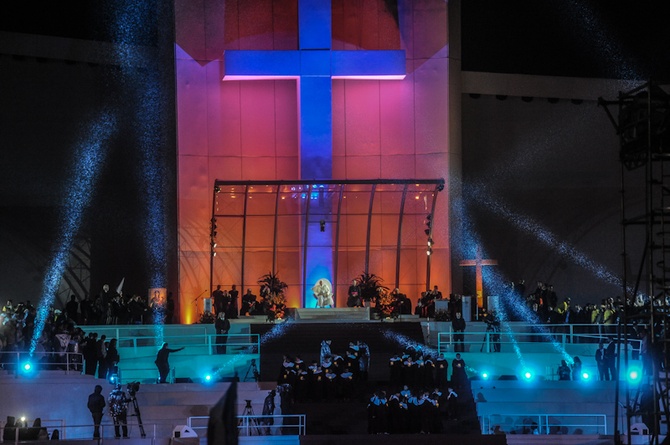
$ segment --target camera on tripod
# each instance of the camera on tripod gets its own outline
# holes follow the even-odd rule
[[[127,384],[127,390],[128,394],[132,397],[135,397],[136,393],[139,391],[140,387],[140,382],[134,381],[136,382],[131,382]]]
[[[253,377],[254,381],[258,382],[260,378],[260,374],[256,365],[256,361],[255,359],[251,359],[250,365],[245,375],[244,380],[246,382],[250,374]]]
[[[499,330],[500,326],[500,322],[497,318],[493,317],[487,317],[483,319],[487,326],[486,330],[489,331],[495,331]]]

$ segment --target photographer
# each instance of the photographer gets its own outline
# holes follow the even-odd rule
[[[495,311],[492,311],[488,313],[484,313],[482,318],[486,325],[486,337],[490,336],[490,340],[492,345],[492,352],[501,352],[500,335],[500,321]]]
[[[120,439],[120,426],[122,427],[123,437],[128,438],[127,411],[128,403],[132,400],[127,397],[120,384],[117,384],[110,394],[108,400],[109,410],[113,420],[115,433],[115,437]]]

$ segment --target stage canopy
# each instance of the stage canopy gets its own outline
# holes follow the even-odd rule
[[[348,287],[352,279],[363,273],[376,274],[390,289],[398,287],[412,299],[430,285],[432,231],[440,219],[435,213],[436,198],[444,188],[444,179],[384,180],[322,180],[317,183],[306,181],[232,181],[216,180],[214,184],[210,229],[210,288],[236,284],[241,294],[249,288],[258,296],[258,278],[271,272],[289,285],[286,294],[288,307],[314,307],[316,302],[310,290],[319,279],[328,279],[333,285],[336,306],[345,306]]]

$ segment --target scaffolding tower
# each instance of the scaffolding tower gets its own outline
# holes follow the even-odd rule
[[[617,426],[616,443],[623,443],[618,433],[625,432],[629,445],[632,435],[646,428],[650,437],[649,444],[656,444],[668,433],[670,397],[670,367],[668,361],[670,349],[670,336],[665,328],[670,325],[670,130],[670,86],[650,81],[628,92],[620,92],[617,100],[599,100],[616,130],[620,142],[623,275],[622,281],[624,297],[618,327],[619,352],[617,369],[629,370],[628,342],[640,339],[640,357],[643,367],[637,380],[628,375],[622,380],[617,379],[615,417],[619,418],[619,408],[623,410],[625,425]]]

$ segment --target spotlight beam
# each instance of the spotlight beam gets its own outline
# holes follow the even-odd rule
[[[110,111],[103,111],[97,118],[92,121],[87,129],[83,130],[84,135],[75,149],[68,182],[65,187],[61,209],[60,220],[60,234],[55,247],[55,253],[48,267],[44,279],[41,298],[38,305],[34,331],[29,352],[32,357],[42,333],[61,280],[68,263],[70,250],[73,245],[76,234],[80,228],[84,213],[90,203],[97,178],[106,158],[107,152],[105,145],[116,128],[116,119]]]
[[[521,215],[512,211],[504,202],[502,198],[498,197],[494,199],[488,187],[481,184],[475,184],[464,188],[469,196],[497,215],[502,217],[520,230],[533,235],[540,241],[558,253],[570,258],[574,263],[593,273],[597,278],[614,285],[621,287],[622,283],[621,279],[608,270],[607,268],[589,259],[587,255],[579,251],[567,243],[558,240],[556,236],[529,217]],[[634,288],[628,287],[630,293],[634,292]]]

